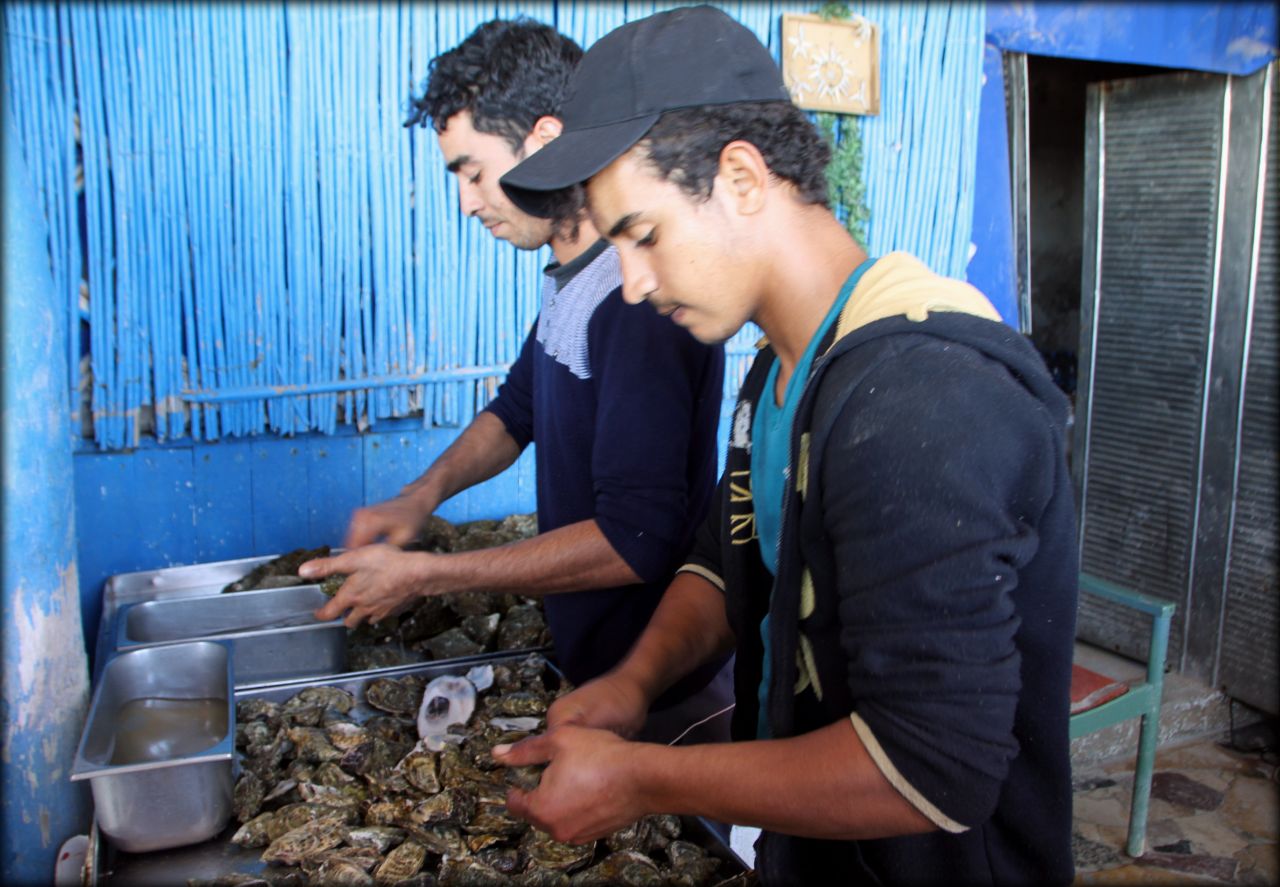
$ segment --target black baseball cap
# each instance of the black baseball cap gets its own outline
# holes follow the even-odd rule
[[[586,51],[572,77],[559,117],[563,124],[562,134],[504,175],[499,182],[510,199],[526,213],[545,217],[551,215],[549,193],[586,181],[638,142],[665,111],[706,105],[792,100],[779,69],[769,52],[750,30],[716,8],[698,5],[660,13],[623,25],[602,37]]]

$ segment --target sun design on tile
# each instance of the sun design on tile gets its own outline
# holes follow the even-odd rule
[[[848,62],[833,44],[828,44],[826,48],[812,52],[809,58],[809,73],[810,89],[818,98],[836,101],[848,98],[853,89],[853,79],[850,75]]]

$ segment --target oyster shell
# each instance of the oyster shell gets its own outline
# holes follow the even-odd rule
[[[421,870],[426,859],[426,848],[415,840],[410,839],[403,842],[388,854],[375,871],[374,880],[380,884],[394,884],[413,876]]]
[[[262,861],[273,864],[290,865],[297,865],[304,859],[340,845],[343,840],[342,824],[333,818],[323,818],[307,822],[283,834],[272,842],[263,853],[261,857]]]
[[[456,526],[447,520],[436,515],[431,515],[424,523],[415,544],[428,551],[445,552],[452,552],[461,534]]]
[[[340,751],[347,751],[370,739],[371,735],[367,728],[352,722],[336,722],[324,727],[326,737],[333,746]]]
[[[409,822],[419,826],[447,823],[460,825],[469,821],[475,813],[476,803],[473,793],[461,788],[450,788],[442,791],[415,806],[408,816]]]
[[[483,647],[475,642],[460,628],[452,628],[418,643],[416,646],[434,659],[450,659],[476,655],[483,652]]]
[[[660,887],[663,882],[662,874],[655,863],[648,856],[635,851],[624,850],[614,852],[599,863],[573,876],[569,883],[575,887]]]
[[[533,604],[519,604],[508,609],[498,629],[497,649],[511,650],[542,646],[548,642],[549,636],[545,620],[538,606]]]
[[[453,724],[466,724],[474,711],[476,700],[476,688],[467,678],[451,675],[444,675],[434,679],[425,689],[418,715],[417,726],[420,739],[441,738]]]
[[[317,764],[328,761],[337,761],[344,755],[330,743],[324,730],[316,727],[295,726],[287,729],[287,738],[294,744],[296,759]]]
[[[532,827],[523,836],[519,845],[530,861],[531,866],[568,872],[578,869],[590,862],[594,854],[596,841],[581,845],[574,845],[557,842],[547,833]]]
[[[371,847],[381,854],[385,854],[393,847],[401,843],[405,838],[405,830],[388,826],[359,826],[347,828],[344,834],[344,842],[353,847]]]
[[[321,685],[303,689],[284,703],[281,710],[286,713],[293,712],[310,706],[317,705],[323,708],[333,708],[344,713],[349,712],[355,705],[355,700],[352,694],[345,690],[335,687]]]
[[[275,703],[268,700],[257,698],[250,698],[237,701],[235,706],[236,712],[236,719],[238,724],[261,720],[279,719],[280,707]]]
[[[319,867],[314,876],[315,882],[330,887],[365,887],[374,883],[374,879],[365,869],[345,858],[336,856],[325,860]]]
[[[292,830],[314,822],[327,821],[345,825],[355,824],[359,818],[359,811],[352,807],[338,807],[324,804],[310,803],[295,803],[280,808],[266,824],[269,840],[273,842]]]
[[[250,848],[267,846],[271,842],[269,825],[275,814],[271,812],[259,814],[241,826],[230,838],[231,842],[239,846]]]
[[[529,828],[529,823],[511,816],[508,812],[504,802],[483,801],[478,803],[474,815],[462,830],[470,835],[486,835],[501,838],[519,836]]]
[[[445,858],[441,864],[439,878],[440,882],[455,887],[501,887],[512,883],[510,879],[491,867],[473,858]]]
[[[233,810],[238,822],[246,823],[257,815],[261,807],[266,790],[263,781],[251,771],[247,770],[241,774],[234,787],[233,798]]]
[[[507,544],[512,540],[507,536],[493,529],[477,528],[470,530],[461,536],[455,546],[454,551],[472,551],[492,548]]]
[[[481,850],[475,854],[477,860],[503,874],[509,876],[519,874],[523,869],[526,861],[516,847],[492,846]]]
[[[299,864],[305,873],[324,885],[331,882],[320,873],[328,863],[332,872],[332,865],[338,861],[358,867],[363,872],[368,872],[381,862],[381,854],[371,847],[361,847],[342,846],[302,859]]]
[[[374,678],[365,688],[365,700],[368,705],[381,711],[400,716],[411,716],[417,710],[420,699],[415,687],[393,678]]]
[[[720,860],[710,854],[703,848],[690,842],[676,839],[666,847],[667,855],[671,862],[673,873],[692,887],[699,887],[710,882],[720,867]]]
[[[535,868],[529,868],[514,877],[514,883],[520,887],[569,887],[571,880],[569,875],[561,871],[549,869]]]
[[[497,633],[501,615],[495,612],[483,615],[471,615],[464,618],[460,627],[467,636],[483,649],[489,649]]]
[[[441,788],[437,766],[437,755],[426,748],[426,740],[422,740],[396,765],[395,770],[403,774],[408,783],[426,795],[435,795]]]
[[[256,567],[242,578],[226,585],[223,589],[223,593],[231,593],[269,587],[281,587],[277,585],[263,584],[272,581],[268,577],[293,577],[298,580],[290,584],[304,584],[305,580],[297,579],[298,566],[307,561],[321,557],[327,557],[331,551],[328,545],[313,549],[296,549]]]
[[[545,696],[535,692],[520,690],[494,697],[490,696],[485,700],[487,710],[493,715],[503,717],[543,717],[547,710],[549,701]]]
[[[411,826],[407,829],[416,841],[422,844],[428,852],[441,857],[460,858],[471,855],[459,828],[454,825],[433,825],[424,828]]]

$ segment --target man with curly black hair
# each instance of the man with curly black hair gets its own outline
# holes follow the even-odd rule
[[[709,506],[715,483],[717,430],[723,379],[723,347],[704,345],[646,305],[628,306],[622,298],[617,250],[601,239],[575,196],[544,206],[545,219],[519,210],[498,186],[503,174],[553,141],[563,128],[557,114],[580,48],[571,40],[538,22],[494,20],[482,25],[456,47],[434,59],[424,90],[405,125],[432,124],[448,171],[457,178],[461,211],[479,220],[492,235],[526,251],[549,245],[555,259],[545,270],[540,314],[497,396],[432,465],[394,499],[355,511],[341,556],[311,562],[300,571],[313,578],[340,572],[349,576],[318,618],[345,616],[349,626],[390,616],[420,596],[457,592],[509,593],[542,596],[558,664],[573,683],[587,682],[616,664],[642,631]],[[443,501],[509,467],[528,444],[536,441],[538,536],[487,551],[441,554],[399,549],[416,538]],[[656,740],[672,740],[690,725],[731,706],[731,673],[720,656],[655,699],[640,735]],[[686,742],[728,735],[728,713],[686,737]]]
[[[545,734],[493,750],[495,759],[512,766],[548,763],[537,789],[509,792],[508,809],[565,842],[595,839],[647,813],[684,813],[761,828],[755,866],[764,884],[872,884],[1069,883],[1072,877],[1068,708],[1076,597],[1075,514],[1063,445],[1068,406],[1033,347],[970,285],[938,276],[905,252],[870,259],[826,206],[823,170],[829,154],[816,130],[792,103],[775,62],[751,32],[719,10],[700,6],[659,14],[616,29],[587,51],[570,86],[559,139],[503,177],[509,196],[528,211],[545,212],[544,194],[585,181],[591,219],[619,250],[626,298],[652,304],[705,342],[724,341],[751,319],[768,337],[740,391],[720,490],[695,546],[638,642],[616,669],[554,702]],[[646,702],[694,667],[736,649],[734,743],[672,748],[622,740],[642,718]]]

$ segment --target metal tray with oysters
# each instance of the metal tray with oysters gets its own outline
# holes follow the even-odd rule
[[[221,885],[340,884],[471,885],[681,885],[687,887],[753,883],[752,876],[706,821],[688,817],[650,816],[602,840],[581,846],[563,845],[505,813],[507,787],[535,785],[541,768],[502,768],[488,754],[495,743],[514,741],[542,729],[547,705],[564,689],[558,671],[540,655],[499,657],[480,663],[438,663],[249,689],[236,693],[237,776],[233,822],[216,838],[198,845],[146,854],[105,851],[95,867],[105,883]]]
[[[351,673],[436,661],[494,655],[514,651],[548,650],[550,639],[539,599],[506,594],[447,594],[423,599],[398,616],[346,631],[338,624],[338,650],[329,652],[327,642],[319,658],[325,667],[308,668],[308,657],[286,657],[273,640],[285,640],[285,631],[271,631],[276,625],[266,622],[240,645],[279,654],[280,662],[265,661],[237,678],[237,686],[342,672]],[[327,545],[312,549],[299,549],[276,556],[177,567],[111,576],[105,587],[103,613],[98,635],[95,682],[109,653],[125,642],[122,618],[161,608],[179,619],[192,638],[201,635],[201,598],[212,596],[237,597],[236,592],[253,592],[244,602],[246,611],[265,607],[264,599],[310,592],[322,600],[318,587],[332,595],[344,577],[334,577],[315,587],[296,575],[300,563],[331,553]],[[436,552],[479,550],[527,538],[537,533],[534,515],[512,515],[500,520],[480,520],[456,525],[433,515],[412,549]],[[332,633],[325,624],[304,622],[285,630],[315,643]],[[237,607],[217,607],[220,614],[235,621]]]

